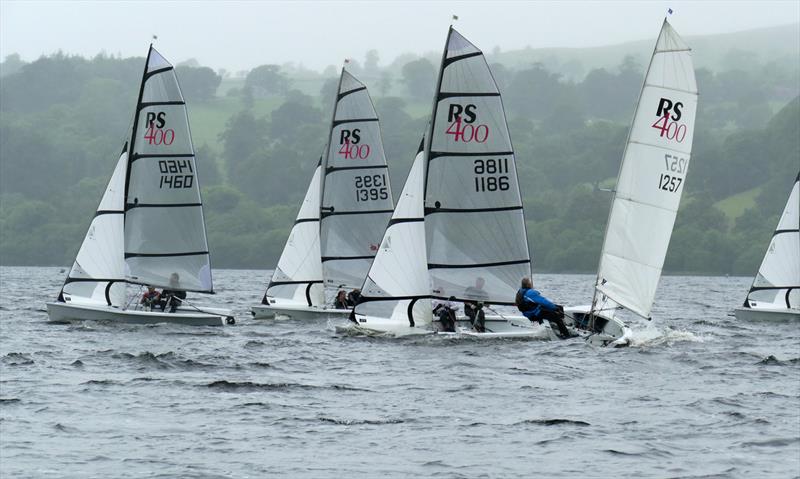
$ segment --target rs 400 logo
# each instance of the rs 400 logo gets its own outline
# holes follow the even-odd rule
[[[667,98],[661,98],[658,104],[656,114],[658,120],[650,126],[660,131],[660,137],[680,143],[685,139],[687,131],[687,126],[679,122],[682,116],[682,109],[684,105],[680,102],[674,102]]]

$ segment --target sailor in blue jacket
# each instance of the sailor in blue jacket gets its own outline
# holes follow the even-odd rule
[[[563,311],[563,307],[552,302],[545,297],[538,291],[534,289],[530,278],[524,277],[521,281],[521,286],[516,295],[515,303],[524,316],[532,321],[537,321],[541,324],[544,319],[556,324],[563,339],[569,338],[570,334],[563,320],[564,315]]]

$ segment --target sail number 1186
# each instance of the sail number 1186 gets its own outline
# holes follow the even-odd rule
[[[475,192],[496,191],[507,191],[510,187],[508,175],[508,158],[499,158],[497,159],[475,159],[473,165],[474,179]]]

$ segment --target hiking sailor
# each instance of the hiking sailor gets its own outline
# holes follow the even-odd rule
[[[550,323],[556,323],[562,339],[570,338],[570,334],[563,320],[564,314],[563,307],[552,302],[545,297],[538,291],[533,288],[531,279],[527,277],[523,277],[521,281],[521,287],[516,294],[515,304],[525,317],[532,321],[536,321],[541,324],[543,320],[547,319]]]

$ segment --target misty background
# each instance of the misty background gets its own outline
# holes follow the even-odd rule
[[[657,2],[478,3],[234,2],[169,2],[80,3],[0,2],[0,232],[0,263],[7,265],[70,265],[129,132],[147,47],[154,33],[158,50],[175,64],[189,110],[214,267],[272,268],[278,258],[325,141],[338,74],[344,58],[352,58],[347,68],[368,86],[379,114],[395,197],[399,194],[429,114],[438,64],[451,13],[460,15],[455,27],[485,52],[503,96],[515,149],[535,272],[592,272],[596,267],[611,196],[600,189],[613,187],[642,78],[667,7],[676,11],[670,21],[693,49],[700,94],[692,161],[665,268],[669,272],[753,275],[763,255],[800,164],[800,2],[719,3]]]

